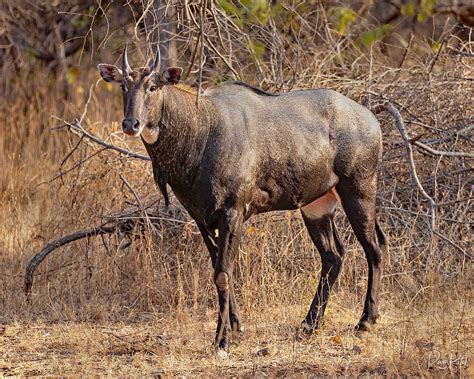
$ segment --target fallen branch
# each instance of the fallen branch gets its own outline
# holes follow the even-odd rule
[[[159,217],[156,213],[149,210],[157,204],[156,200],[143,204],[135,190],[130,186],[129,188],[136,198],[138,204],[129,210],[122,210],[122,213],[107,217],[104,217],[105,221],[102,225],[69,234],[46,244],[43,249],[34,256],[27,265],[24,280],[24,291],[28,300],[33,284],[35,271],[48,255],[57,249],[70,243],[84,238],[98,236],[115,233],[120,233],[133,239],[132,233],[136,236],[135,232],[138,226],[143,231],[151,229],[155,236],[159,234],[157,228],[161,221],[184,225],[189,223],[189,221],[179,220],[178,218],[164,217]],[[125,183],[127,183],[122,176]]]
[[[28,300],[33,283],[34,274],[37,268],[44,260],[48,255],[56,249],[69,243],[87,237],[113,233],[117,228],[117,224],[112,226],[100,226],[73,233],[62,237],[49,243],[38,253],[32,258],[27,266],[24,281],[24,290]]]

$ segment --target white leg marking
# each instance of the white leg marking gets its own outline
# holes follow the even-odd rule
[[[323,216],[334,213],[339,200],[339,196],[334,188],[329,191],[329,192],[310,203],[301,208],[301,212],[302,211],[306,217],[316,219],[322,218]]]

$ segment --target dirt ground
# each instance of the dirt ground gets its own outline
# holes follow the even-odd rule
[[[238,342],[232,345],[228,358],[217,358],[211,343],[214,326],[213,311],[203,315],[178,314],[174,315],[142,314],[133,316],[129,322],[112,322],[98,318],[97,322],[87,322],[59,320],[54,322],[36,320],[28,322],[13,322],[0,328],[0,373],[5,376],[86,375],[157,376],[252,377],[312,377],[346,375],[371,376],[375,375],[455,377],[470,377],[474,376],[473,345],[474,322],[472,308],[467,301],[444,302],[444,312],[434,309],[443,305],[424,299],[425,308],[414,311],[411,318],[401,309],[388,310],[373,332],[361,339],[353,334],[354,311],[344,308],[339,298],[331,308],[327,320],[320,331],[310,338],[301,341],[295,338],[299,317],[303,308],[270,309],[257,315],[253,314],[249,319],[244,315],[245,329]]]

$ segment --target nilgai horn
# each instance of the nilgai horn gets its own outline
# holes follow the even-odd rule
[[[253,215],[267,211],[300,209],[311,238],[320,253],[322,264],[320,282],[301,329],[308,334],[318,327],[325,311],[331,289],[339,274],[344,256],[344,248],[334,221],[336,206],[340,202],[365,253],[368,264],[368,283],[364,308],[356,330],[367,331],[376,321],[383,259],[387,248],[386,239],[376,219],[376,204],[377,181],[382,155],[381,131],[377,119],[367,108],[334,91],[326,89],[307,89],[276,95],[240,82],[227,83],[208,89],[200,98],[197,106],[196,95],[173,85],[179,82],[182,68],[170,67],[157,72],[159,57],[149,66],[135,69],[129,73],[125,49],[123,71],[112,65],[100,64],[98,68],[104,80],[122,84],[124,110],[123,131],[127,134],[141,137],[152,161],[154,177],[167,200],[167,184],[195,221],[210,253],[219,302],[219,309],[215,343],[217,348],[227,352],[232,332],[241,331],[241,323],[233,288],[233,269],[244,222]]]

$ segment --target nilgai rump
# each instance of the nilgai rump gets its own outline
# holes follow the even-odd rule
[[[122,69],[104,63],[98,66],[104,80],[122,84],[124,110],[123,131],[127,134],[141,137],[152,160],[155,179],[167,200],[167,183],[196,222],[211,256],[219,302],[219,313],[216,334],[216,347],[227,351],[232,331],[241,331],[241,325],[233,288],[233,269],[243,224],[252,215],[267,211],[300,209],[308,231],[321,256],[322,265],[320,281],[308,313],[302,324],[302,330],[308,334],[318,327],[325,310],[331,288],[338,276],[344,255],[344,248],[334,222],[335,207],[339,200],[365,253],[368,264],[368,286],[363,312],[357,327],[357,331],[367,331],[378,317],[377,307],[383,259],[387,248],[386,239],[376,219],[375,207],[378,175],[382,156],[381,132],[378,121],[369,110],[335,91],[324,89],[301,90],[275,96],[240,82],[228,83],[209,89],[196,101],[196,95],[173,85],[179,81],[183,69],[172,67],[159,72],[159,55],[146,66],[132,70],[129,66],[125,47],[122,57]]]

